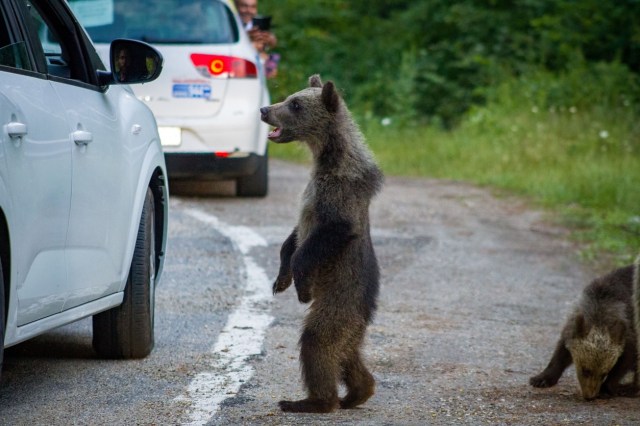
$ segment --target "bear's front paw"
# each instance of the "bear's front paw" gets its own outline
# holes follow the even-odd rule
[[[297,289],[297,293],[299,302],[304,304],[309,303],[312,299],[311,292],[307,289]]]
[[[531,386],[539,388],[546,388],[554,386],[558,382],[558,378],[553,377],[543,372],[537,375],[530,378],[529,383]]]
[[[309,280],[309,269],[305,267],[304,263],[299,260],[301,259],[294,259],[293,261],[294,263],[292,269],[293,280],[298,296],[298,300],[302,303],[306,303],[310,302],[312,298],[310,289]]]
[[[294,275],[294,282],[299,302],[306,303],[310,302],[312,298],[310,289],[308,284],[306,280],[301,277],[300,279],[296,279]]]
[[[637,395],[638,389],[634,384],[624,384],[605,382],[602,386],[600,392],[599,397],[604,398],[609,398],[617,396],[626,397],[633,397]]]
[[[276,278],[276,280],[273,285],[273,294],[276,294],[285,291],[292,283],[292,277],[293,276],[289,275],[281,276],[281,275]]]

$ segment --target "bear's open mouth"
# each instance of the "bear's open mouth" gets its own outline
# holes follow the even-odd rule
[[[278,138],[281,134],[283,129],[276,127],[268,134],[268,138],[272,139],[274,138]]]

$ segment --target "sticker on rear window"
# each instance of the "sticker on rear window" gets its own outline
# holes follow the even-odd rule
[[[74,13],[83,26],[88,27],[93,27],[114,24],[114,0],[76,0],[74,1],[70,1],[69,4]]]
[[[174,84],[172,92],[173,97],[178,98],[202,98],[206,99],[210,98],[211,94],[211,86],[204,84]]]

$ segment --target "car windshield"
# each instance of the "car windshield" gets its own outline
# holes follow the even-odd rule
[[[231,12],[224,4],[216,0],[68,0],[72,9],[95,43],[108,43],[117,38],[135,39],[157,44],[219,44],[232,43],[238,41],[238,28]]]

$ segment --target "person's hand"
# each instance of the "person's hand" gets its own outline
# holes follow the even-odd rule
[[[255,27],[247,31],[247,33],[251,41],[255,43],[258,40],[260,31],[257,27]]]
[[[261,31],[261,32],[263,39],[264,44],[269,48],[274,48],[277,44],[277,39],[275,35],[271,32],[267,31]]]
[[[254,45],[261,45],[265,48],[270,48],[275,47],[277,43],[277,39],[274,34],[268,31],[263,31],[257,28],[254,28],[248,31],[249,36]]]

